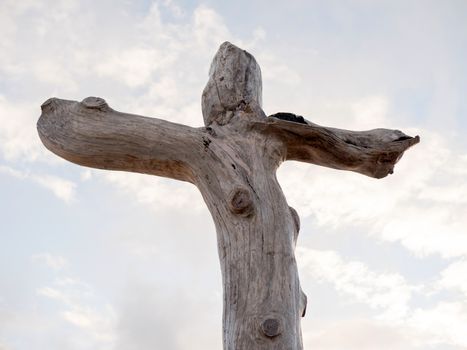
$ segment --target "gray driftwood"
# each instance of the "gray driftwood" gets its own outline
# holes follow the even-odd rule
[[[71,162],[90,167],[152,174],[190,182],[198,187],[213,217],[217,231],[218,247],[223,279],[223,342],[225,350],[302,349],[300,318],[305,314],[306,297],[301,290],[294,253],[300,223],[296,211],[288,205],[276,177],[276,170],[283,161],[295,160],[343,170],[349,170],[380,179],[393,172],[393,168],[405,150],[420,141],[395,130],[379,129],[357,132],[324,127],[311,123],[299,117],[281,119],[281,114],[271,117],[265,115],[261,106],[261,71],[253,56],[226,41],[219,49],[211,66],[208,82],[202,96],[202,105],[205,127],[194,128],[154,118],[149,118],[115,111],[101,98],[89,97],[80,102],[51,98],[42,105],[42,113],[37,126],[41,140],[48,149]]]

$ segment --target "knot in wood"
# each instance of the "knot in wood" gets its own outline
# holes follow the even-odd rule
[[[254,208],[250,193],[247,189],[243,188],[235,188],[231,193],[229,201],[230,205],[230,209],[232,213],[245,217],[250,216],[253,212]]]
[[[261,325],[261,329],[264,335],[270,338],[276,337],[277,336],[281,334],[280,324],[279,320],[278,320],[274,318],[269,318],[265,320],[264,320]]]
[[[85,107],[93,109],[104,110],[109,108],[108,104],[107,103],[104,99],[97,97],[91,97],[93,96],[85,98],[81,103],[85,106]]]

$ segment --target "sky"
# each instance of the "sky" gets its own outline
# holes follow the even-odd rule
[[[51,96],[79,101],[88,96],[101,96],[116,110],[161,118],[194,126],[202,126],[200,99],[212,58],[221,43],[228,40],[252,53],[261,67],[263,78],[263,108],[268,115],[281,111],[299,114],[317,124],[362,131],[380,127],[399,129],[410,135],[420,135],[422,142],[406,153],[391,176],[378,180],[357,174],[289,161],[281,166],[277,175],[290,205],[298,211],[302,224],[296,252],[302,287],[308,298],[307,316],[302,320],[304,348],[326,350],[382,349],[401,350],[467,350],[467,84],[467,1],[264,1],[88,0],[0,0],[0,301],[0,350],[59,350],[222,349],[222,288],[214,225],[200,194],[191,184],[145,175],[87,169],[62,160],[42,146],[35,127],[42,103]]]

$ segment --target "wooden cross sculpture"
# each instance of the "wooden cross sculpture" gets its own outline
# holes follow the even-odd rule
[[[220,47],[211,64],[208,82],[202,94],[202,109],[205,127],[195,128],[159,119],[123,113],[114,110],[101,98],[89,97],[80,102],[51,98],[42,105],[42,114],[37,125],[41,140],[50,151],[76,164],[101,169],[128,171],[156,175],[189,182],[198,187],[215,222],[223,284],[223,346],[225,350],[302,350],[300,319],[305,314],[306,296],[301,290],[294,252],[300,224],[297,212],[289,207],[276,177],[276,170],[283,161],[290,160],[306,162],[336,169],[353,171],[375,178],[382,178],[393,172],[394,166],[408,148],[419,142],[419,136],[412,138],[397,130],[377,129],[366,131],[350,131],[319,126],[291,113],[280,113],[267,117],[262,109],[262,85],[260,68],[251,54],[225,41]]]

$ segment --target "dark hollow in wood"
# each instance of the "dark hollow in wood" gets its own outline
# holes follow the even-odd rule
[[[302,291],[301,292],[301,298],[302,310],[301,317],[305,317],[307,308],[307,302],[308,302],[306,294]]]
[[[300,230],[300,218],[297,212],[294,208],[289,206],[289,209],[293,219],[295,230],[297,233],[297,235]]]
[[[275,114],[268,116],[271,118],[277,118],[283,120],[299,123],[303,124],[307,124],[306,119],[305,121],[304,117],[296,115],[292,113],[283,112],[279,112]]]

